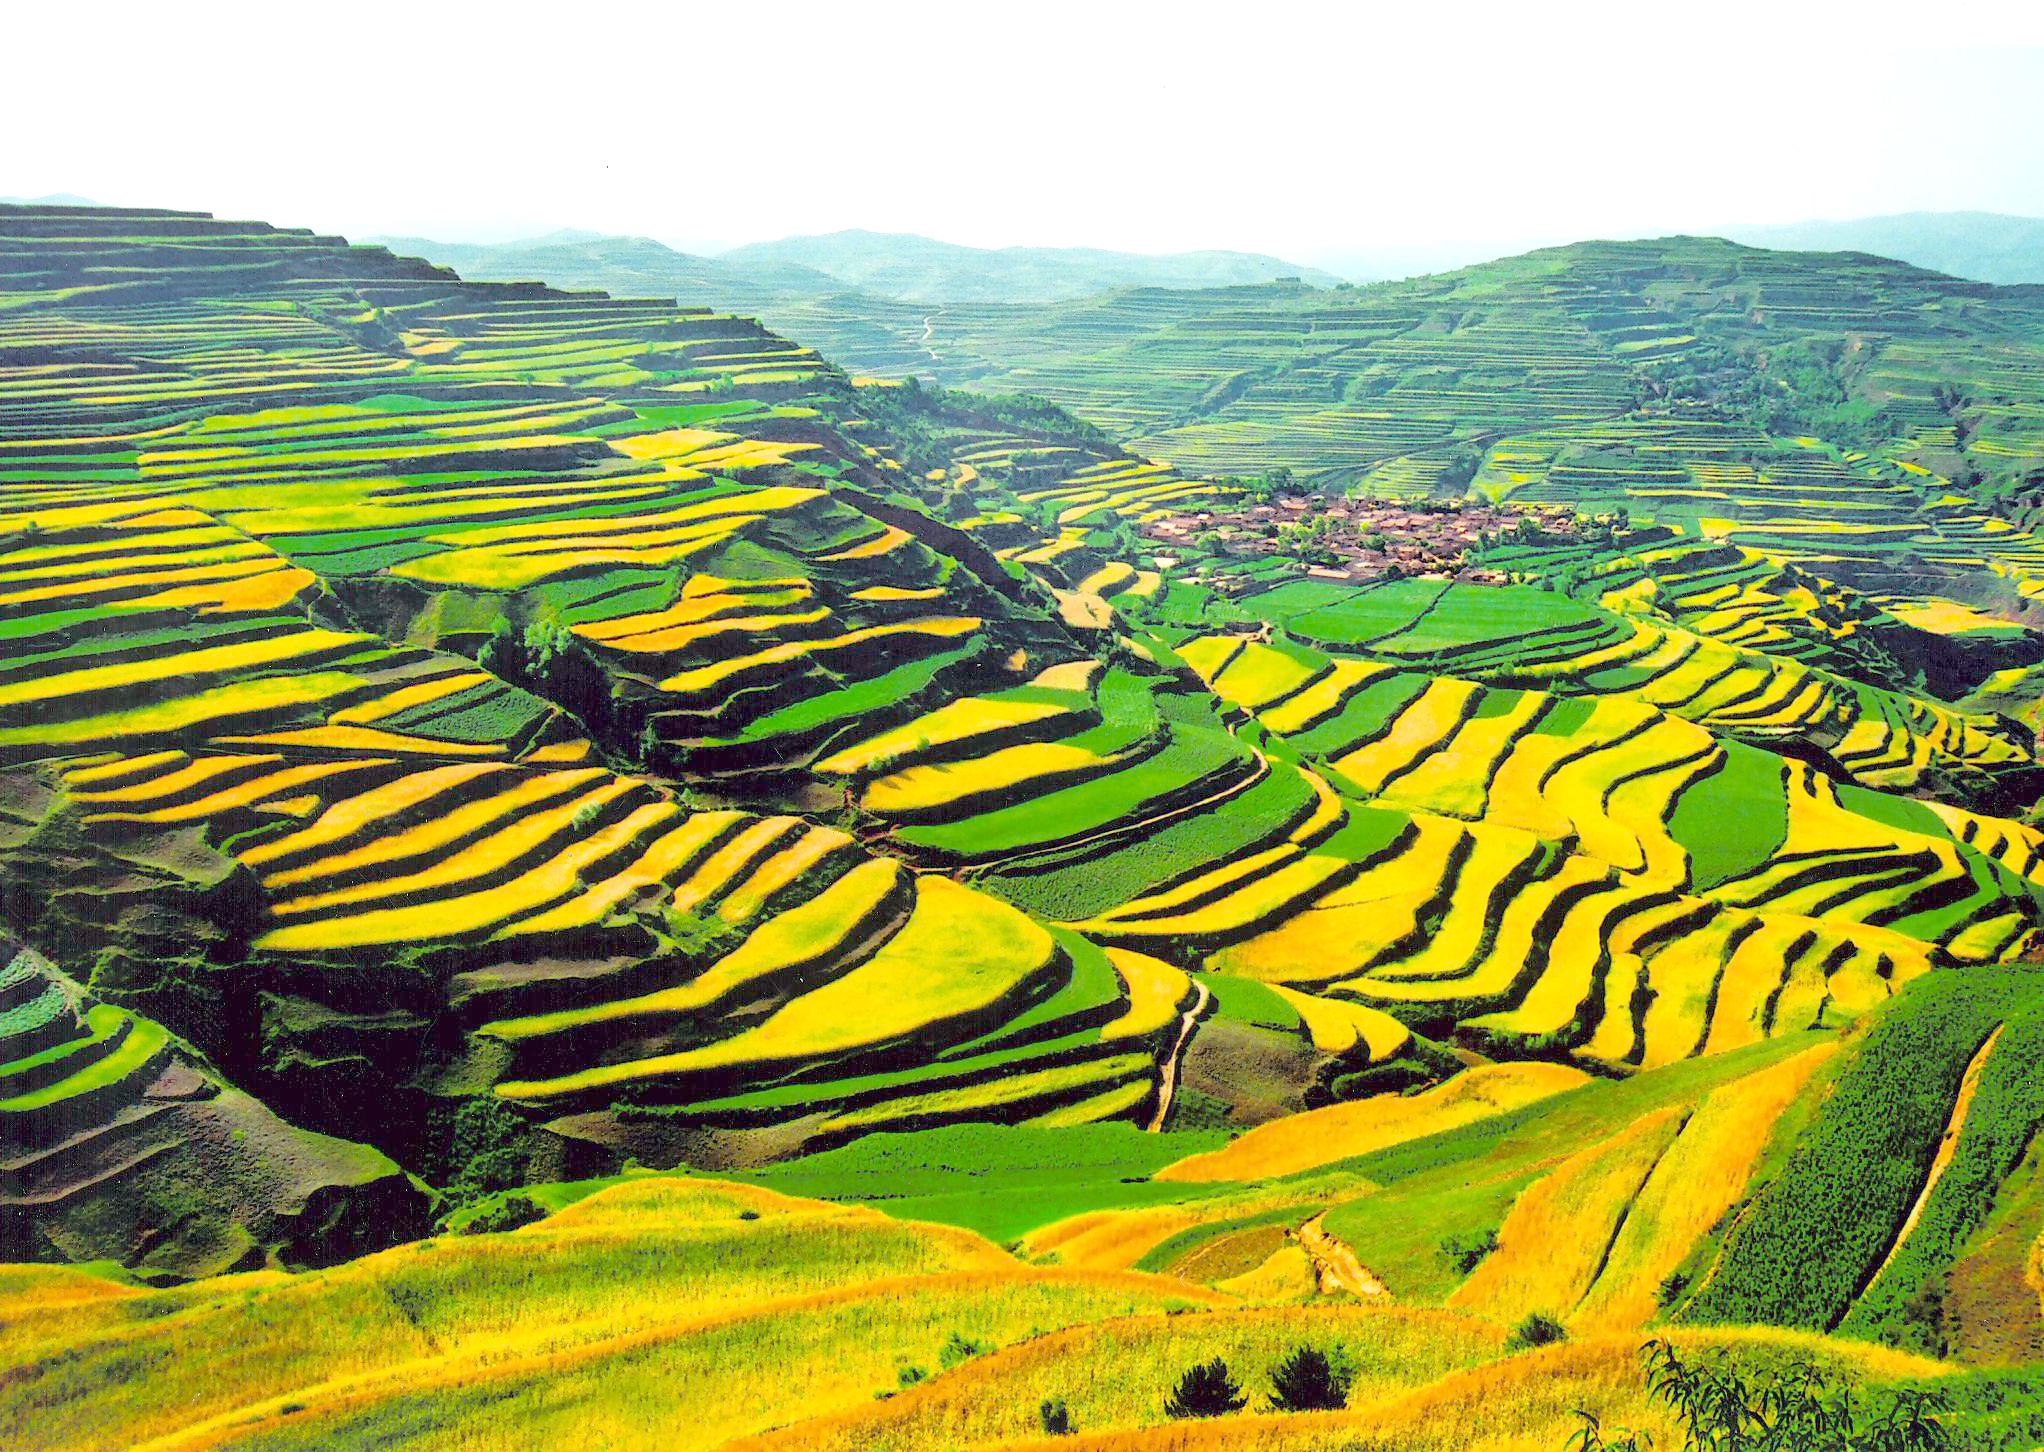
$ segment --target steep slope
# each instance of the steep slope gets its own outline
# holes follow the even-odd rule
[[[428,1197],[389,1160],[373,1150],[294,1128],[221,1079],[153,1020],[95,1001],[34,950],[0,939],[0,1226],[0,1252],[9,1260],[109,1261],[159,1276],[200,1275],[273,1263],[327,1265],[424,1227]]]

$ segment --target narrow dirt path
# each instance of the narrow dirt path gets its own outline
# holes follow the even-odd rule
[[[1314,1267],[1317,1289],[1321,1295],[1341,1290],[1364,1299],[1388,1297],[1389,1292],[1380,1279],[1363,1264],[1347,1244],[1325,1230],[1323,1211],[1300,1226],[1292,1235],[1307,1254]]]
[[[1195,982],[1196,998],[1193,1007],[1182,1015],[1179,1032],[1170,1052],[1161,1064],[1158,1106],[1146,1129],[1150,1133],[1160,1132],[1169,1113],[1175,1092],[1180,1059],[1200,1017],[1208,1006],[1211,996],[1206,984]]]
[[[1879,1265],[1862,1290],[1861,1294],[1878,1282],[1893,1261],[1917,1223],[1954,1155],[1976,1093],[1983,1069],[2005,1026],[1996,1026],[1970,1060],[1963,1073],[1946,1126],[1923,1184],[1909,1212]]]
[[[948,308],[940,308],[922,319],[923,331],[916,344],[935,362],[941,362],[942,358],[930,345],[936,319],[948,312]]]

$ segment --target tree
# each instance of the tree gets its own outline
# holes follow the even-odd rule
[[[1350,1376],[1333,1365],[1325,1353],[1309,1344],[1295,1348],[1277,1364],[1272,1373],[1273,1390],[1268,1402],[1272,1410],[1291,1412],[1341,1409],[1347,1405]]]
[[[1047,1435],[1060,1436],[1073,1434],[1074,1428],[1067,1404],[1063,1398],[1047,1398],[1040,1403],[1039,1416],[1042,1429]]]
[[[1208,1362],[1196,1365],[1186,1371],[1165,1406],[1166,1415],[1174,1419],[1207,1418],[1241,1411],[1247,1400],[1223,1359],[1217,1356]]]

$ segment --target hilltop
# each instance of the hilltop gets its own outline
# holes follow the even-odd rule
[[[1227,477],[1158,461],[1116,439],[1099,374],[1057,405],[868,379],[742,315],[460,276],[379,247],[195,213],[44,207],[0,212],[0,916],[22,945],[0,979],[0,1112],[11,1144],[0,1200],[18,1254],[101,1269],[8,1271],[18,1331],[0,1411],[59,1443],[532,1440],[547,1415],[705,1441],[773,1433],[782,1445],[973,1445],[1023,1437],[1044,1400],[1066,1398],[1090,1428],[1159,1421],[1166,1359],[1197,1343],[1263,1376],[1292,1336],[1407,1337],[1340,1419],[1243,1418],[1240,1436],[1422,1435],[1409,1394],[1460,1410],[1423,1433],[1465,1447],[1510,1383],[1516,1445],[1558,1445],[1585,1390],[1621,1411],[1640,1327],[1751,1355],[1791,1344],[1886,1389],[1946,1379],[1969,1426],[2035,1439],[2031,1391],[1991,1367],[2044,1337],[2021,1268],[2039,1226],[2033,1087],[2044,876],[2035,737],[2044,650],[2026,627],[2024,410],[2032,299],[1880,262],[1816,265],[1711,241],[1582,245],[1393,289],[1124,292],[1104,307],[1163,310],[1119,344],[1133,409],[1197,388],[1222,447],[1271,462]],[[1278,463],[1338,406],[1361,459],[1308,477]],[[1992,359],[1993,390],[1953,396],[1904,366]],[[1517,1357],[1536,1312],[1576,1340]],[[1909,423],[1906,447],[1867,447],[1874,414]]]

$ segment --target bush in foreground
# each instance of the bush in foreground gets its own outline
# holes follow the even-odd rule
[[[1165,1406],[1166,1415],[1174,1419],[1205,1418],[1242,1411],[1247,1400],[1223,1359],[1216,1358],[1186,1370]]]
[[[1302,1345],[1295,1348],[1278,1363],[1272,1372],[1273,1390],[1269,1398],[1270,1410],[1287,1412],[1337,1410],[1347,1406],[1350,1375],[1335,1366],[1327,1355],[1316,1347]]]
[[[1722,1360],[1687,1363],[1670,1343],[1655,1339],[1640,1348],[1651,1402],[1665,1404],[1684,1430],[1683,1447],[1691,1452],[1948,1452],[1954,1445],[1951,1433],[1935,1416],[1950,1406],[1939,1391],[1905,1390],[1895,1393],[1876,1416],[1873,1403],[1856,1398],[1854,1387],[1805,1362],[1794,1362],[1750,1383]],[[1583,1424],[1566,1444],[1570,1452],[1645,1452],[1651,1441],[1645,1434],[1623,1429],[1608,1440],[1596,1416],[1579,1410]]]

